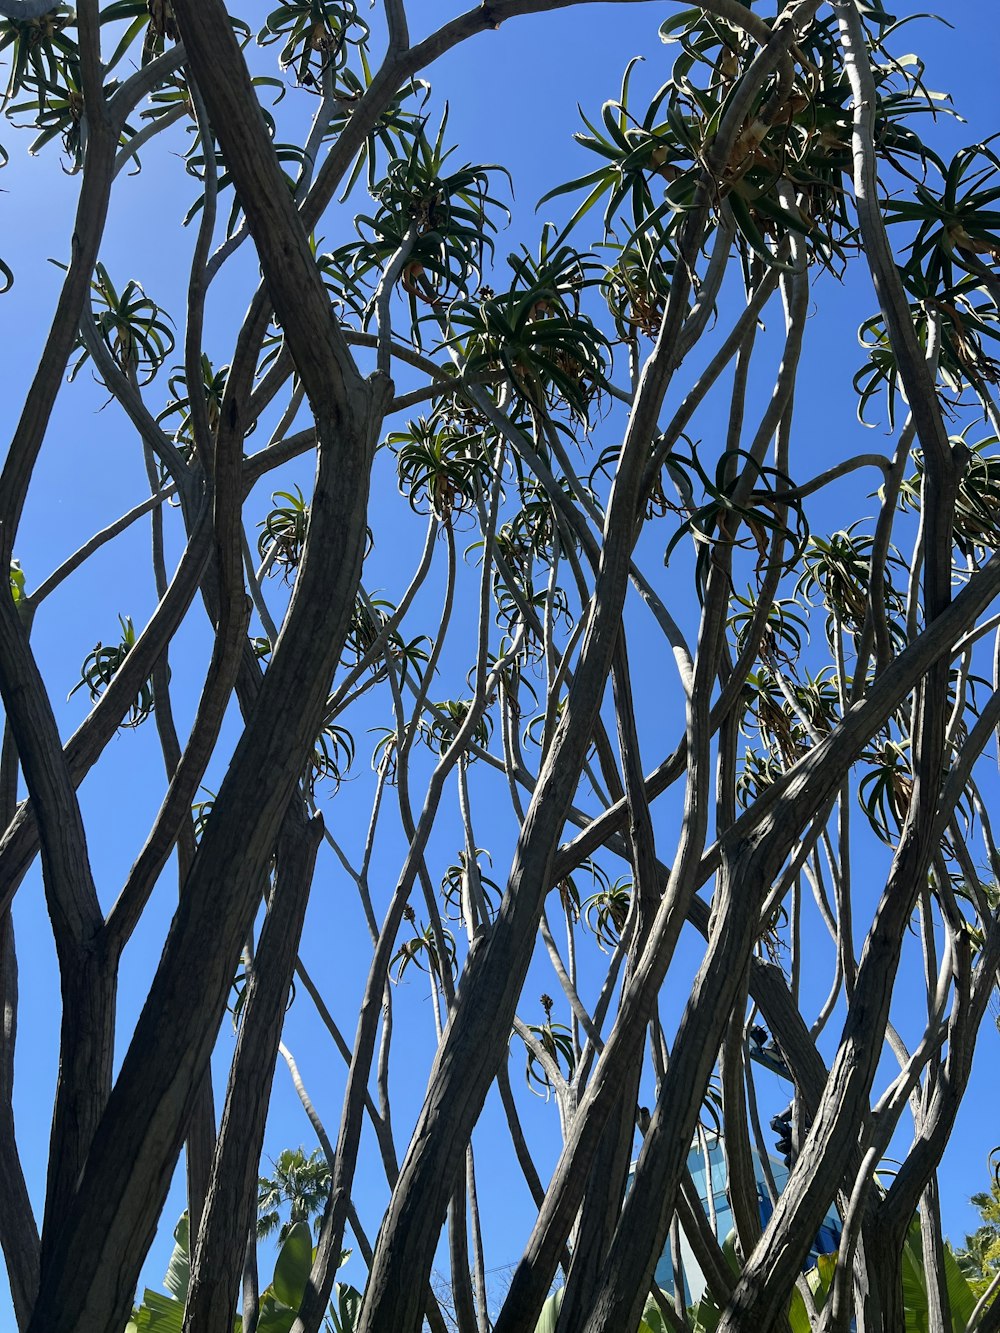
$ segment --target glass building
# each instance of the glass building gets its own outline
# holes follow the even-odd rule
[[[705,1131],[691,1148],[688,1166],[707,1216],[721,1245],[734,1228],[733,1216],[726,1191],[727,1177],[724,1149],[721,1136]],[[680,1246],[686,1304],[691,1305],[703,1295],[705,1281],[681,1228]],[[840,1237],[840,1220],[835,1210],[831,1210],[819,1232],[804,1265],[804,1271],[813,1266],[819,1254],[836,1252]],[[771,1216],[772,1204],[764,1167],[757,1151],[752,1150],[761,1221],[764,1226]],[[672,1295],[674,1288],[673,1267],[668,1249],[661,1257],[655,1271],[655,1281],[664,1292]],[[769,1155],[768,1162],[776,1191],[780,1194],[788,1180],[789,1171],[782,1162]]]

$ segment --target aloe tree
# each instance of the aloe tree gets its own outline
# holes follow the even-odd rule
[[[694,1251],[721,1333],[794,1328],[900,1333],[919,1248],[929,1331],[958,1327],[937,1172],[960,1111],[1000,960],[992,749],[998,729],[1000,158],[989,136],[951,153],[940,121],[951,109],[908,46],[929,30],[897,23],[878,0],[720,0],[647,12],[663,75],[654,88],[637,62],[581,96],[583,170],[553,170],[539,220],[517,212],[506,165],[469,160],[458,121],[427,81],[435,61],[516,20],[529,62],[533,14],[566,9],[590,41],[616,15],[580,0],[490,0],[444,20],[402,0],[276,0],[257,28],[225,0],[0,1],[8,141],[58,158],[78,190],[59,293],[36,373],[16,405],[0,483],[0,689],[5,715],[0,777],[0,1236],[19,1330],[103,1333],[123,1327],[183,1151],[191,1239],[191,1278],[174,1302],[186,1333],[263,1325],[256,1261],[257,1190],[278,1057],[318,1141],[316,1245],[297,1213],[286,1240],[307,1235],[279,1317],[292,1333],[319,1333],[349,1233],[368,1274],[350,1318],[360,1333],[442,1332],[431,1266],[446,1254],[459,1333],[533,1333],[555,1280],[566,1292],[544,1315],[562,1333],[686,1327],[684,1294],[657,1287],[659,1258]],[[51,566],[27,492],[62,442],[54,407],[95,380],[142,479],[126,511]],[[45,1181],[28,1181],[13,1088],[20,966],[45,967],[14,940],[14,911],[37,861],[55,948],[60,1060]],[[89,606],[113,542],[148,524],[154,611],[120,603],[50,657],[39,632],[63,593]],[[164,773],[136,763],[127,777],[158,809],[111,896],[92,862],[92,795],[114,810],[123,779],[112,758],[154,730]],[[112,240],[138,173],[178,168],[178,249],[131,276]],[[486,1165],[523,1181],[532,1216],[503,1302],[489,1291],[494,1222],[481,1189]],[[738,1265],[730,1265],[688,1166],[710,1132],[722,1138]],[[122,954],[156,929],[171,896],[135,1022],[117,995]],[[754,1169],[772,1113],[787,1132],[790,1171],[761,1209]],[[837,283],[860,337],[845,383],[824,368]],[[820,1301],[801,1269],[832,1206],[843,1222]],[[323,1029],[322,1082],[291,1034],[306,1005]],[[561,1152],[543,1172],[545,1137],[532,1094],[552,1103]],[[4,249],[2,283],[30,281],[18,254]],[[1000,1307],[980,1304],[965,1322],[988,1328]],[[782,1111],[760,1069],[784,1082]],[[314,929],[335,900],[336,930]]]

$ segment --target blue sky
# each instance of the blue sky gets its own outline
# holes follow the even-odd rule
[[[546,212],[534,214],[535,201],[545,190],[587,168],[570,137],[579,128],[578,101],[590,114],[618,92],[622,71],[633,54],[646,56],[636,87],[651,91],[665,78],[671,53],[657,41],[657,27],[676,5],[618,3],[519,19],[460,48],[427,71],[436,105],[448,102],[457,160],[504,164],[515,181],[512,227],[497,240],[498,258],[522,241],[533,243]],[[134,504],[146,490],[141,460],[129,430],[83,370],[76,385],[63,391],[31,493],[17,553],[32,587],[95,530]],[[0,439],[9,437],[55,301],[61,272],[46,260],[66,258],[77,183],[62,171],[56,150],[28,159],[24,136],[5,126],[1,134],[12,160],[0,179],[0,253],[16,271],[15,288],[0,300],[6,394],[0,400]],[[85,713],[83,693],[64,703],[78,664],[97,639],[111,637],[119,612],[140,622],[153,607],[145,525],[140,524],[47,603],[34,628],[33,642],[67,735]],[[134,277],[177,316],[192,236],[178,229],[195,191],[180,158],[184,139],[175,133],[169,147],[150,151],[144,173],[117,185],[103,256],[117,282]],[[16,1106],[25,1167],[36,1201],[41,1199],[56,1056],[55,962],[36,871],[19,892],[15,911],[22,989]],[[849,381],[860,363],[856,327],[876,306],[867,282],[853,278],[842,291],[831,282],[818,284],[798,402],[821,468],[828,449],[840,454],[845,434],[857,439],[850,452],[887,444],[856,424]],[[162,766],[151,725],[113,741],[98,773],[80,792],[101,896],[110,903],[156,810]],[[926,56],[928,86],[951,91],[967,125],[943,119],[933,135],[941,153],[990,134],[998,125],[992,3],[973,0],[945,9],[962,27],[914,24],[911,43]],[[969,1096],[940,1176],[945,1229],[956,1241],[976,1222],[966,1198],[985,1183],[987,1153],[994,1146],[998,1036],[987,1018]],[[337,1013],[348,1033],[368,938],[331,854],[321,861],[302,953],[339,1003]],[[491,1266],[515,1259],[531,1217],[530,1204],[506,1154],[491,1152],[492,1102],[477,1140]],[[410,518],[383,456],[372,492],[380,529],[399,533],[379,545],[365,573],[369,585],[398,595],[423,527]],[[396,1044],[399,1131],[419,1103],[432,1027],[420,977],[407,978]],[[290,1013],[287,1039],[332,1134],[339,1114],[342,1071],[301,994]],[[120,1029],[126,1039],[160,950],[175,890],[167,874],[123,960]],[[245,252],[212,292],[207,339],[214,358],[224,361],[253,280],[254,264]],[[649,663],[637,674],[648,705],[643,737],[648,768],[672,746],[678,723],[676,700],[656,692],[658,668]],[[281,1065],[265,1154],[314,1139]],[[366,772],[330,805],[332,829],[356,855],[370,792]],[[503,879],[514,829],[498,803],[476,835],[495,855],[496,878]],[[386,1187],[368,1141],[356,1201],[373,1226]],[[175,1188],[143,1280],[158,1286],[183,1198]],[[546,1145],[539,1166],[551,1165],[559,1144],[554,1107],[538,1104],[529,1118]],[[178,659],[201,666],[209,652],[205,627],[195,616],[178,645]],[[347,208],[322,227],[327,248],[347,238]],[[845,522],[839,503],[857,504],[859,491],[847,488],[830,502],[830,526]],[[667,808],[656,814],[662,846],[669,849],[674,814]],[[445,824],[431,856],[448,857],[455,827]],[[394,877],[398,844],[376,862],[376,873]],[[195,698],[180,691],[177,704],[181,728],[189,721]],[[441,590],[434,584],[418,608],[430,621]],[[232,1038],[225,1028],[221,1037],[217,1098]],[[269,7],[254,1],[238,11],[256,25]],[[281,476],[307,488],[311,469],[304,465]],[[459,6],[433,4],[435,24]],[[424,6],[410,5],[419,34]],[[0,1276],[0,1330],[7,1305]],[[263,511],[269,486],[255,500]],[[683,995],[683,977],[670,983]]]

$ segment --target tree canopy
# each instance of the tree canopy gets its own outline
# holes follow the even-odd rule
[[[187,1211],[159,1316],[188,1333],[248,1332],[432,1333],[631,1333],[638,1328],[891,1333],[1000,1327],[989,1279],[973,1309],[941,1231],[938,1170],[961,1109],[1000,965],[1000,852],[992,834],[1000,715],[1000,365],[1000,158],[990,132],[954,150],[954,107],[924,71],[932,21],[911,24],[872,0],[709,0],[697,6],[489,0],[446,18],[400,0],[279,0],[228,9],[222,0],[0,1],[6,138],[18,175],[10,203],[33,207],[19,148],[57,158],[75,193],[60,243],[58,292],[36,371],[17,397],[0,483],[0,688],[5,716],[0,774],[0,1240],[21,1333],[123,1330],[182,1162]],[[433,65],[510,23],[530,50],[532,24],[562,9],[593,44],[619,11],[642,12],[659,56],[581,90],[576,155],[549,164],[537,215],[516,196],[509,164],[468,160],[460,117],[432,87]],[[17,1005],[26,984],[58,1015],[58,1066],[47,1161],[36,1181],[26,1155]],[[722,1145],[733,1237],[720,1237],[691,1177],[692,1146]],[[321,1148],[260,1166],[266,1135],[290,1087]],[[500,1181],[525,1207],[507,1293],[490,1291],[491,1233],[510,1235]],[[658,1287],[656,1264],[685,1243],[708,1284],[700,1305]],[[802,1272],[831,1208],[841,1239],[811,1280]],[[60,465],[87,482],[58,523],[50,508]],[[8,301],[35,276],[0,242]],[[281,1229],[270,1285],[258,1279],[257,1240]],[[54,961],[20,922],[43,900]],[[137,207],[152,176],[172,241]],[[64,404],[102,408],[78,417],[70,456]],[[789,1172],[776,1179],[772,1115]],[[858,330],[849,370],[835,341]],[[446,1267],[448,1310],[431,1275]]]

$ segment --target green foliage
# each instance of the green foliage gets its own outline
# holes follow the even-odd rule
[[[106,645],[99,641],[85,659],[80,671],[81,679],[69,692],[69,698],[81,689],[86,688],[92,701],[97,701],[112,680],[136,642],[136,634],[131,617],[118,616],[122,636],[117,644]],[[152,678],[148,678],[141,686],[139,692],[131,705],[123,726],[136,727],[148,718],[154,710],[155,702]]]
[[[11,596],[16,606],[20,605],[23,601],[25,596],[25,575],[18,560],[10,560],[9,584]]]
[[[144,67],[164,51],[166,42],[177,42],[178,32],[170,0],[117,0],[101,10],[101,23],[126,22],[128,26],[120,40],[108,67],[114,67],[139,35],[143,35],[141,63]]]
[[[331,1174],[328,1162],[320,1149],[315,1149],[307,1158],[301,1145],[298,1149],[284,1149],[273,1163],[272,1175],[259,1177],[257,1236],[262,1239],[277,1232],[279,1242],[284,1243],[295,1224],[315,1218],[317,1227],[329,1193]],[[281,1220],[287,1207],[287,1216]]]
[[[913,1219],[903,1250],[902,1281],[907,1333],[926,1333],[929,1327],[929,1311],[926,1274],[923,1263],[919,1219]],[[953,1333],[964,1333],[976,1302],[977,1298],[961,1269],[960,1265],[949,1244],[944,1242],[944,1271],[950,1309]]]
[[[1000,1180],[994,1170],[988,1191],[980,1191],[973,1195],[970,1200],[979,1212],[981,1224],[975,1231],[965,1236],[965,1245],[956,1255],[958,1264],[977,1299],[983,1294],[1000,1271]],[[991,1165],[996,1166],[995,1153],[991,1155]]]
[[[860,524],[852,524],[849,528],[826,537],[811,536],[802,556],[802,572],[796,584],[796,593],[808,606],[819,602],[827,611],[827,638],[831,646],[835,646],[838,633],[845,630],[857,638],[864,629],[868,609],[874,537],[856,531]],[[894,585],[891,573],[901,567],[901,559],[895,551],[891,551],[883,573],[882,591],[887,629],[897,647],[906,640],[901,621],[904,608],[903,597]]]
[[[768,607],[765,623],[758,650],[762,661],[790,665],[799,657],[809,639],[808,624],[794,599],[778,599]],[[749,644],[749,634],[757,613],[757,594],[748,586],[746,598],[734,593],[733,601],[738,608],[730,617],[729,627],[733,630],[737,653],[741,653]]]
[[[188,1215],[185,1211],[174,1230],[175,1244],[163,1282],[164,1287],[176,1301],[185,1301],[190,1280],[190,1232]]]
[[[886,740],[870,756],[872,767],[866,772],[859,785],[859,800],[874,830],[883,841],[894,844],[906,815],[912,795],[913,782],[908,744]]]
[[[692,444],[689,456],[673,450],[665,465],[681,497],[681,510],[687,515],[668,543],[664,556],[665,565],[684,536],[689,535],[696,541],[699,596],[704,596],[711,564],[718,559],[718,547],[737,546],[757,552],[756,571],[759,577],[769,568],[772,536],[779,535],[786,543],[781,565],[792,568],[800,560],[810,538],[804,509],[798,499],[786,500],[779,497],[780,491],[791,490],[791,480],[777,468],[762,465],[743,449],[723,451],[716,464],[714,475],[708,475],[699,458],[697,445]],[[745,490],[748,477],[756,483],[746,502],[737,497]],[[699,483],[707,498],[701,504],[695,500],[695,485]]]
[[[997,523],[997,514],[1000,507],[1000,456],[997,437],[990,435],[970,446],[962,435],[951,437],[952,448],[964,463],[954,514],[954,537],[956,549],[967,559],[975,559],[994,551],[1000,543],[1000,527]],[[924,468],[922,455],[916,451],[911,455],[916,466],[915,475],[903,481],[900,496],[902,507],[920,511]]]
[[[601,280],[602,293],[614,320],[617,333],[623,342],[634,344],[640,334],[648,338],[655,338],[665,311],[675,267],[673,258],[663,253],[658,235],[654,228],[639,232],[628,245],[609,243],[607,248],[618,257],[607,269]]]
[[[993,207],[1000,199],[1000,185],[992,183],[1000,160],[986,141],[960,150],[944,172],[940,189],[936,190],[922,182],[915,182],[913,200],[888,200],[885,206],[888,222],[910,224],[915,232],[908,247],[909,259],[902,269],[904,280],[921,277],[927,288],[940,292],[940,299],[950,299],[967,287],[966,279],[971,275],[978,286],[983,274],[982,255],[996,261],[1000,256],[1000,212]]]
[[[458,296],[467,297],[480,277],[485,256],[493,253],[492,235],[498,229],[493,212],[508,213],[490,192],[492,176],[508,174],[498,166],[466,164],[456,169],[445,165],[455,149],[443,147],[448,117],[446,107],[435,139],[427,137],[423,121],[405,129],[406,152],[389,162],[385,176],[370,191],[379,206],[374,214],[361,214],[354,220],[359,239],[334,252],[329,258],[356,286],[378,287],[380,275],[397,253],[405,258],[396,280],[408,301],[412,335],[417,346],[421,344],[421,325],[427,317],[436,322],[445,302]],[[365,324],[375,312],[374,298],[364,309]]]
[[[286,581],[297,569],[303,553],[308,532],[309,508],[300,490],[297,486],[294,492],[278,491],[272,494],[272,502],[276,507],[258,524],[262,529],[258,542],[258,553],[268,566],[268,574],[281,570]]]
[[[473,701],[448,699],[431,704],[429,718],[421,724],[421,732],[428,746],[436,753],[443,754],[447,752],[465,721]],[[488,745],[494,722],[489,713],[483,713],[472,729],[471,743],[480,747]]]
[[[142,1303],[133,1313],[127,1329],[127,1333],[165,1333],[181,1333],[183,1321],[183,1303],[173,1298],[148,1289],[144,1290]],[[236,1324],[233,1333],[237,1333]]]
[[[453,516],[472,508],[487,488],[490,471],[490,460],[483,447],[484,439],[463,428],[459,422],[438,416],[408,421],[404,430],[389,433],[385,442],[396,454],[400,490],[407,498],[414,513],[432,512],[444,522],[450,522]]]
[[[588,426],[592,401],[607,387],[611,342],[580,305],[579,293],[593,281],[588,275],[594,263],[564,245],[551,249],[549,229],[543,230],[538,260],[528,255],[509,255],[507,262],[514,275],[506,292],[483,288],[476,299],[460,299],[450,308],[449,321],[453,332],[447,343],[460,354],[469,374],[504,379],[529,413],[563,409],[574,419]]]
[[[294,761],[309,806],[323,781],[335,792],[352,772],[356,744],[341,711],[372,687],[422,682],[431,654],[458,696],[433,703],[422,689],[414,716],[380,731],[373,764],[390,783],[409,754],[453,758],[474,701],[460,696],[496,666],[497,696],[477,718],[459,775],[502,730],[506,776],[545,799],[548,786],[517,753],[519,742],[545,754],[563,718],[574,724],[578,664],[600,659],[616,580],[604,507],[618,480],[624,412],[643,380],[639,341],[657,339],[676,291],[710,317],[699,329],[724,325],[724,302],[780,275],[786,328],[796,332],[796,256],[837,276],[862,247],[855,208],[852,91],[834,16],[823,11],[745,103],[746,75],[773,22],[748,0],[737,24],[695,6],[669,14],[658,31],[672,58],[668,79],[645,101],[633,60],[616,99],[582,115],[590,170],[546,192],[541,203],[573,200],[567,225],[542,224],[537,243],[504,257],[496,252],[509,178],[501,166],[467,161],[448,142],[448,108],[431,124],[425,85],[412,79],[367,118],[379,92],[369,62],[370,31],[357,0],[273,0],[256,42],[275,56],[281,77],[253,76],[285,187],[301,206],[326,157],[355,221],[329,252],[315,230],[307,242],[362,375],[374,359],[405,363],[397,405],[432,404],[380,438],[393,456],[399,488],[413,512],[429,517],[428,553],[446,547],[455,578],[455,527],[478,529],[495,493],[497,541],[473,541],[465,554],[483,558],[500,633],[468,675],[426,635],[389,627],[397,607],[359,590],[339,666],[356,675],[312,717],[319,735]],[[703,601],[710,580],[724,592],[716,614],[730,632],[709,677],[734,710],[712,718],[735,747],[718,771],[719,800],[704,796],[712,837],[728,847],[723,821],[734,794],[747,806],[842,724],[848,709],[923,624],[917,579],[893,547],[882,560],[875,525],[866,519],[825,536],[810,534],[804,500],[826,481],[797,484],[785,459],[791,399],[773,453],[739,447],[745,402],[738,368],[728,431],[689,439],[682,423],[660,439],[658,394],[639,394],[645,484],[633,519],[668,520],[658,539],[664,565],[685,548]],[[944,109],[915,56],[888,54],[895,23],[876,0],[862,5],[876,89],[874,145],[882,209],[901,250],[899,269],[918,346],[931,358],[941,409],[959,416],[997,381],[1000,160],[990,139],[963,149],[947,164],[915,132],[916,116]],[[193,460],[193,407],[203,404],[212,436],[244,375],[251,398],[231,405],[252,424],[267,410],[290,432],[310,410],[281,326],[244,327],[228,365],[215,366],[198,342],[203,292],[249,233],[229,168],[183,71],[164,76],[117,147],[177,123],[195,220],[216,188],[226,196],[225,239],[191,290],[192,342],[146,419],[171,436],[190,477],[166,448],[186,508],[197,486],[211,487],[210,457]],[[35,152],[59,140],[71,172],[83,166],[91,127],[72,10],[59,4],[37,21],[0,21],[0,51],[9,59],[6,114],[30,128]],[[326,1157],[288,1149],[259,1182],[259,1236],[276,1234],[281,1248],[261,1305],[261,1333],[290,1329],[313,1263],[312,1228],[330,1193]],[[94,333],[111,359],[133,393],[152,382],[176,350],[171,319],[133,279],[119,291],[100,263],[93,270]],[[856,793],[876,837],[895,846],[914,791],[908,695],[855,753],[840,790]],[[995,435],[973,441],[968,427],[950,441],[962,472],[954,518],[955,563],[962,577],[997,549],[1000,455]],[[595,866],[589,895],[569,876],[555,887],[567,926],[620,962],[635,886]],[[104,94],[121,91],[111,73],[151,65],[179,38],[170,0],[112,0],[99,21],[116,25]],[[257,551],[267,571],[292,584],[309,545],[310,501],[288,480],[258,525]],[[528,1086],[545,1095],[580,1076],[579,1023],[554,1020],[555,1001],[543,994],[544,1021],[524,1028]],[[864,362],[854,379],[860,419],[895,418],[904,396],[894,343],[880,313],[860,325]],[[398,984],[411,964],[436,984],[459,973],[466,946],[431,911],[426,926],[410,908],[388,973]],[[439,881],[446,921],[495,915],[504,887],[485,874],[471,836]],[[147,1292],[130,1325],[135,1333],[179,1331],[189,1275],[187,1223],[181,1220],[163,1294]],[[983,1219],[958,1263],[981,1290],[1000,1267],[1000,1195],[976,1195]],[[121,641],[88,653],[74,689],[99,700],[137,644],[131,618],[120,617]],[[971,656],[948,685],[949,745],[957,750],[979,712]],[[277,106],[292,87],[316,94],[317,122],[306,143],[282,142]],[[910,1233],[902,1267],[909,1333],[924,1333],[928,1313],[918,1239]],[[800,932],[794,911],[774,902],[747,946],[784,963],[785,940]],[[926,482],[920,451],[899,490],[896,536],[916,531]],[[361,1294],[339,1283],[327,1323],[337,1333],[354,1329]],[[835,1274],[835,1256],[824,1256],[806,1279],[821,1306]],[[124,724],[135,727],[155,709],[152,678],[142,683]],[[957,1329],[972,1299],[945,1253]],[[704,1299],[689,1313],[692,1329],[712,1333],[719,1313]],[[602,734],[601,774],[587,770],[593,788],[617,796]],[[848,970],[839,935],[837,984],[816,1033],[835,1011]],[[703,1111],[721,1133],[721,1093],[710,1084]],[[668,1322],[650,1301],[639,1333],[662,1333]],[[15,561],[8,575],[14,604],[25,604],[25,577]],[[809,1327],[799,1293],[786,1309],[793,1333]],[[210,793],[191,810],[199,838],[216,800]],[[592,251],[572,244],[600,214],[599,243]],[[271,669],[272,643],[252,638],[261,673]],[[714,279],[733,234],[736,255],[722,287]],[[802,979],[799,933],[790,953],[793,993]],[[708,224],[681,253],[680,235],[704,214]],[[554,1327],[559,1295],[548,1302],[538,1333]],[[88,330],[73,375],[98,350]],[[693,626],[684,603],[671,648]],[[949,811],[971,827],[971,797]],[[243,970],[232,1012],[239,1021],[248,972]],[[678,362],[690,344],[678,309]],[[957,838],[940,846],[953,877]],[[724,154],[719,130],[741,116]],[[824,623],[829,659],[809,634]],[[364,173],[370,201],[351,195]],[[848,911],[845,874],[834,903]],[[738,353],[749,362],[753,326]],[[417,614],[428,593],[413,586]],[[427,381],[409,392],[411,370]]]
[[[126,377],[141,384],[149,383],[174,349],[174,337],[169,325],[169,317],[147,296],[138,282],[130,280],[119,294],[104,265],[98,263],[92,287],[98,311],[95,320],[97,334],[110,353],[112,358]],[[91,355],[84,344],[80,354],[70,373],[71,381]]]
[[[83,166],[84,150],[84,102],[79,63],[70,60],[62,66],[58,83],[38,89],[36,96],[9,106],[9,116],[27,116],[29,121],[39,131],[29,150],[36,154],[49,142],[58,137],[74,172]],[[114,93],[116,85],[112,83],[105,88],[108,94]]]
[[[128,1333],[134,1328],[136,1333],[181,1333],[184,1303],[190,1279],[189,1220],[185,1211],[174,1230],[175,1245],[169,1261],[163,1284],[169,1294],[165,1296],[148,1288],[144,1291],[142,1303],[133,1313]]]
[[[923,1263],[919,1218],[914,1218],[903,1247],[902,1286],[906,1333],[929,1333],[929,1312],[926,1275]],[[950,1333],[964,1333],[976,1301],[976,1297],[949,1245],[945,1242],[944,1265],[951,1315]],[[837,1268],[837,1254],[820,1255],[815,1266],[806,1272],[805,1277],[817,1309],[822,1310],[829,1294]],[[714,1333],[721,1313],[707,1294],[688,1313],[693,1333]],[[809,1333],[811,1324],[802,1295],[796,1289],[790,1301],[788,1315],[792,1333]],[[722,1247],[737,1276],[741,1267],[735,1251],[733,1232]]]
[[[553,1001],[547,994],[542,994],[541,1003],[546,1016],[543,1024],[526,1025],[529,1032],[552,1063],[558,1068],[565,1078],[571,1079],[576,1065],[576,1052],[571,1031],[567,1026],[552,1019]],[[528,1086],[531,1090],[547,1098],[553,1089],[553,1079],[534,1046],[525,1039],[526,1063],[525,1073]]]
[[[535,1333],[555,1333],[563,1296],[563,1288],[560,1288],[546,1299],[540,1316],[535,1329]]]
[[[350,46],[363,46],[369,35],[368,25],[360,18],[354,0],[284,0],[270,13],[257,39],[261,47],[280,42],[279,63],[283,69],[294,68],[298,82],[304,87],[312,88],[327,70],[338,70],[346,63]]]
[[[605,952],[609,952],[618,946],[631,906],[633,888],[632,881],[626,878],[619,878],[612,882],[605,877],[603,886],[585,900],[582,907],[583,918],[594,935],[599,947]]]
[[[314,796],[317,782],[328,781],[335,792],[347,776],[355,758],[355,744],[353,736],[347,728],[333,721],[335,714],[332,704],[315,743],[304,777],[305,784],[310,794]]]
[[[341,660],[344,665],[357,666],[371,653],[396,609],[392,603],[384,599],[358,595]],[[406,681],[411,670],[417,679],[421,678],[428,659],[427,645],[429,641],[425,635],[418,635],[407,641],[394,629],[388,633],[383,651],[373,658],[369,667],[371,684],[382,682],[387,678],[390,661],[401,683]]]
[[[425,80],[413,78],[391,98],[361,147],[341,193],[341,201],[347,198],[364,171],[369,192],[373,197],[376,193],[380,157],[391,161],[403,157],[413,136],[420,133],[424,124],[423,108],[430,93],[430,86]],[[334,72],[337,93],[325,139],[336,139],[342,132],[350,118],[356,105],[370,89],[373,78],[366,49],[363,45],[358,48],[358,70],[346,66]]]
[[[484,856],[488,864],[492,863],[489,853],[484,849],[477,848],[475,866],[471,867],[466,851],[459,851],[457,864],[449,866],[442,877],[441,888],[443,903],[451,919],[463,919],[466,888],[470,875],[474,874],[488,911],[493,916],[502,894],[502,888],[498,883],[483,872],[478,859]]]
[[[42,99],[48,89],[58,88],[61,76],[68,63],[76,63],[78,56],[77,43],[65,32],[73,16],[73,8],[67,4],[55,4],[52,9],[38,18],[29,20],[0,19],[0,52],[10,52],[10,72],[2,103],[6,107],[12,98],[27,90],[37,90]]]
[[[221,153],[213,147],[211,151],[212,166],[204,152],[195,153],[196,142],[187,155],[188,172],[201,181],[209,170],[213,170],[217,178],[217,188],[220,194],[232,188],[233,184],[231,173],[227,170]],[[283,167],[282,175],[290,194],[294,194],[298,178],[306,162],[304,150],[297,144],[275,142],[274,147],[275,158]],[[242,206],[234,193],[226,228],[226,234],[230,239],[236,234],[243,216]],[[201,195],[186,213],[184,220],[185,225],[190,224],[204,206],[204,195]],[[277,81],[258,77],[253,80],[254,85],[272,84]],[[273,120],[264,112],[273,134],[274,128]]]
[[[398,984],[407,968],[411,963],[419,970],[440,979],[446,971],[453,977],[457,970],[457,953],[454,935],[446,928],[435,929],[432,924],[418,926],[412,908],[407,907],[404,911],[404,918],[415,927],[413,935],[408,939],[404,939],[389,965],[390,976],[395,966],[394,981]]]
[[[738,27],[694,7],[672,14],[660,27],[661,40],[681,47],[670,76],[641,111],[633,109],[630,86],[637,61],[629,64],[618,99],[604,103],[598,125],[583,114],[586,131],[575,137],[602,165],[548,192],[542,202],[569,193],[584,193],[563,234],[576,227],[597,203],[604,202],[604,236],[617,237],[627,254],[638,248],[642,261],[630,264],[629,322],[633,330],[651,334],[660,293],[651,254],[675,255],[678,226],[698,199],[698,183],[721,123],[738,94],[748,38]],[[792,232],[806,239],[811,259],[827,266],[842,265],[858,240],[845,189],[852,168],[850,90],[835,37],[835,20],[830,17],[813,22],[801,49],[802,63],[790,87],[777,74],[755,94],[728,158],[718,165],[719,187],[713,206],[717,216],[728,208],[746,257],[778,265],[776,240]],[[875,65],[879,97],[876,138],[879,148],[899,166],[910,160],[919,170],[934,158],[905,121],[912,113],[939,108],[942,98],[925,90],[920,62],[906,58]]]
[[[297,1220],[284,1228],[271,1282],[260,1294],[257,1330],[261,1333],[288,1333],[296,1319],[310,1276],[314,1255],[309,1226],[306,1220]],[[126,1333],[181,1333],[185,1300],[190,1273],[188,1222],[185,1213],[174,1232],[176,1243],[164,1280],[168,1295],[145,1289],[141,1304],[134,1309]],[[351,1285],[336,1282],[327,1320],[335,1333],[354,1333],[361,1302],[361,1293]],[[233,1325],[233,1333],[241,1333],[242,1319],[237,1315]],[[328,1189],[330,1173],[327,1169],[326,1183]]]
[[[180,367],[173,372],[168,380],[168,387],[171,397],[166,406],[156,419],[159,426],[178,418],[173,430],[173,439],[185,454],[193,443],[190,393],[185,372]],[[224,366],[216,370],[206,354],[200,357],[201,382],[196,388],[203,396],[209,427],[213,435],[217,431],[223,398],[228,377],[229,367]]]

